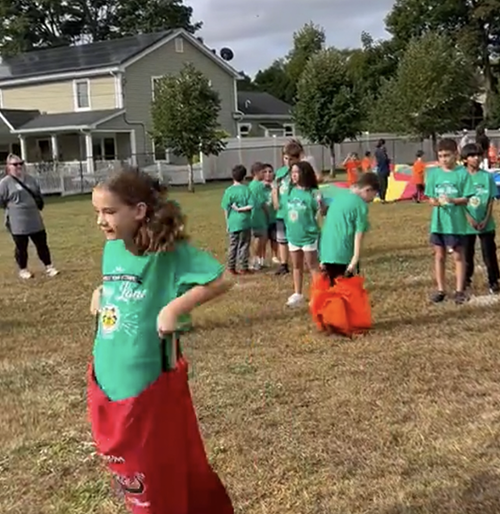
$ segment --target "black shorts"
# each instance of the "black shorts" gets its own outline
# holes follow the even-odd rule
[[[348,269],[348,264],[324,263],[322,263],[324,270],[330,281],[330,285],[333,286],[335,282],[335,279],[346,275],[347,267]],[[359,274],[360,272],[360,268],[359,263],[356,269],[356,273]]]
[[[276,242],[277,236],[277,228],[276,223],[273,223],[269,225],[268,230],[268,239],[271,241]]]
[[[460,235],[442,234],[436,233],[432,233],[430,237],[430,243],[435,246],[441,247],[445,247],[455,249],[462,248],[464,245],[464,236]]]

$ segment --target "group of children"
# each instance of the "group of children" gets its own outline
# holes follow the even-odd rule
[[[317,174],[305,157],[302,145],[296,141],[292,141],[283,148],[283,166],[274,173],[269,164],[255,163],[251,168],[252,180],[249,186],[245,185],[246,170],[241,164],[232,169],[233,183],[224,193],[221,206],[225,214],[229,236],[228,271],[233,274],[248,274],[265,266],[266,244],[270,240],[275,258],[280,263],[276,275],[289,274],[289,258],[292,263],[294,293],[288,298],[287,305],[292,306],[300,305],[304,300],[303,292],[304,272],[306,267],[313,277],[322,269],[333,281],[337,276],[347,273],[353,273],[358,269],[362,236],[368,229],[368,212],[366,204],[375,198],[379,190],[377,175],[368,171],[357,177],[357,181],[348,189],[338,188],[333,200],[322,197],[319,187]],[[254,240],[253,267],[250,267],[250,251],[252,238]]]
[[[304,158],[304,148],[296,141],[291,141],[283,149],[283,166],[274,173],[271,165],[256,163],[252,168],[252,181],[248,187],[244,183],[247,171],[242,165],[233,169],[233,185],[226,190],[221,204],[226,216],[230,242],[228,254],[228,269],[230,273],[250,273],[265,266],[266,244],[271,240],[274,262],[279,261],[278,275],[289,274],[288,261],[292,263],[294,292],[289,298],[287,304],[293,306],[303,303],[303,280],[305,267],[313,276],[322,270],[332,277],[339,274],[357,272],[363,235],[368,229],[368,217],[367,204],[373,200],[379,191],[378,177],[368,166],[372,156],[367,153],[363,168],[354,154],[350,155],[343,164],[347,167],[350,188],[346,189],[338,188],[333,197],[323,199],[315,171]],[[453,255],[456,271],[455,302],[461,304],[467,300],[466,289],[471,286],[474,269],[475,238],[479,238],[491,293],[500,293],[500,272],[496,253],[495,228],[492,210],[497,191],[493,176],[481,168],[482,150],[475,144],[466,145],[459,156],[457,143],[451,139],[442,139],[438,146],[438,165],[427,170],[422,151],[418,152],[413,167],[413,181],[416,187],[415,201],[420,202],[426,197],[433,207],[430,230],[435,257],[435,273],[437,289],[430,297],[437,304],[445,299],[445,262],[447,254]],[[254,240],[252,268],[249,258],[251,239]]]

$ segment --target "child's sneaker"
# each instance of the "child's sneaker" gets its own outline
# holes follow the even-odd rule
[[[19,271],[19,277],[24,280],[27,280],[32,278],[33,276],[32,274],[29,270],[25,269],[24,269]]]
[[[46,272],[47,276],[52,278],[58,275],[59,273],[59,272],[55,267],[51,265],[46,267]]]
[[[289,273],[289,269],[287,264],[281,264],[277,271],[276,271],[275,275],[279,276],[288,274]]]
[[[262,268],[262,266],[260,262],[259,261],[255,261],[253,265],[252,264],[252,269],[255,271],[260,271]]]
[[[430,299],[432,303],[441,303],[446,299],[446,295],[445,292],[441,291],[436,291],[431,295]]]
[[[457,305],[461,305],[467,302],[467,296],[465,292],[463,291],[456,291],[454,296],[454,300]]]
[[[289,297],[287,302],[287,306],[291,307],[295,307],[300,305],[302,304],[304,300],[304,296],[302,294],[294,293]]]
[[[490,294],[495,295],[499,294],[500,292],[500,285],[497,283],[490,285],[489,290]]]
[[[278,264],[279,266],[280,262],[280,261],[278,257],[274,256],[273,258],[272,256],[272,263],[274,264]]]

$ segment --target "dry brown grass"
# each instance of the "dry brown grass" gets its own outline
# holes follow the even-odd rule
[[[248,278],[225,298],[201,309],[195,316],[196,330],[185,339],[185,346],[192,365],[192,390],[210,458],[228,487],[238,513],[251,514],[474,514],[500,513],[500,400],[497,306],[430,306],[426,297],[432,286],[430,251],[427,244],[428,206],[398,204],[372,207],[372,229],[363,263],[372,297],[376,327],[370,335],[352,341],[317,335],[306,312],[288,310],[284,305],[292,280],[265,274]],[[14,273],[11,243],[3,232],[0,237],[1,316],[0,375],[0,512],[11,514],[117,514],[123,512],[108,488],[109,479],[93,456],[85,410],[85,370],[92,347],[92,320],[87,316],[90,294],[98,282],[102,240],[96,229],[88,197],[50,203],[45,214],[55,260],[63,273],[56,279],[37,278],[28,283],[19,283]],[[221,187],[211,187],[193,194],[175,193],[189,215],[191,232],[199,245],[211,248],[220,259],[224,259],[225,237],[222,214],[219,209]]]

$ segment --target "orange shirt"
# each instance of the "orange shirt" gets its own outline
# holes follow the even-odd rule
[[[412,173],[413,183],[416,185],[423,185],[425,181],[425,174],[426,166],[423,160],[421,160],[417,159],[413,165],[413,175]]]
[[[371,171],[373,167],[373,162],[371,158],[369,157],[364,157],[361,164],[362,171],[365,173]]]
[[[347,180],[349,185],[352,185],[356,183],[358,179],[358,171],[360,167],[360,165],[359,161],[355,160],[350,160],[346,162],[345,166],[347,174]]]

